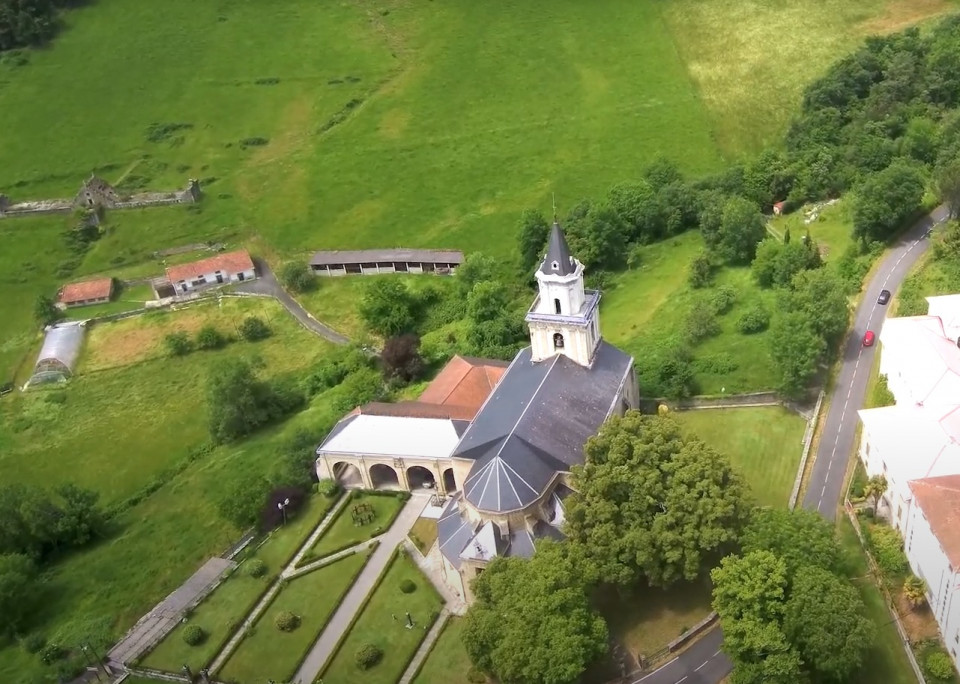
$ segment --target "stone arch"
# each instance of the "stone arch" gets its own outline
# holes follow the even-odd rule
[[[362,474],[358,467],[350,462],[342,461],[334,464],[332,472],[334,480],[338,482],[346,488],[363,488],[364,484]]]
[[[442,474],[444,489],[447,494],[450,494],[457,491],[455,476],[453,468],[447,468]]]
[[[564,338],[562,333],[558,332],[553,335],[553,341],[554,349],[556,350],[564,348]]]
[[[388,465],[379,463],[371,466],[369,470],[370,481],[373,489],[396,489],[400,488],[399,477],[395,469]]]
[[[431,489],[436,488],[436,479],[434,473],[422,466],[415,465],[407,468],[407,479],[409,488],[411,491],[416,489],[425,488]]]

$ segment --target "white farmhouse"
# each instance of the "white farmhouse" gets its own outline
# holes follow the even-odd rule
[[[253,262],[249,254],[245,249],[220,254],[203,260],[180,265],[171,266],[166,269],[167,278],[178,294],[182,294],[194,289],[207,285],[223,284],[256,279],[256,274]]]

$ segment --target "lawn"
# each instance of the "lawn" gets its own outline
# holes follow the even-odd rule
[[[462,643],[462,635],[464,624],[463,618],[451,617],[447,622],[412,684],[468,684],[467,674],[472,665]]]
[[[806,224],[807,212],[813,210],[813,206],[807,205],[787,215],[772,218],[769,223],[770,229],[781,238],[788,228],[793,238],[800,238],[809,232],[820,248],[826,262],[837,261],[853,243],[853,224],[850,201],[841,198],[832,205],[820,207],[817,219]]]
[[[99,304],[68,309],[64,313],[64,318],[71,320],[84,320],[144,308],[145,302],[156,299],[152,288],[149,284],[141,284],[123,288],[116,294],[110,302]]]
[[[437,519],[429,518],[419,518],[412,527],[408,535],[412,542],[415,544],[422,554],[426,555],[436,541],[438,536]]]
[[[649,655],[661,649],[711,613],[711,587],[708,576],[693,582],[676,584],[665,590],[653,587],[638,588],[631,594],[621,595],[613,588],[605,588],[596,601],[597,607],[607,621],[611,635],[626,646],[631,653]]]
[[[442,606],[442,601],[428,579],[424,576],[410,558],[404,554],[399,554],[389,566],[378,587],[370,597],[361,614],[321,675],[323,681],[392,684],[398,681],[430,627],[432,616],[438,614]],[[359,671],[355,662],[355,652],[366,644],[374,644],[383,650],[383,660],[369,671]],[[415,583],[417,589],[409,594],[402,593],[400,586],[405,579]],[[405,615],[409,611],[416,626],[412,629],[405,629]]]
[[[851,680],[852,684],[871,684],[882,681],[886,684],[914,684],[916,680],[883,597],[868,571],[867,562],[852,525],[843,514],[837,525],[842,549],[845,551],[849,577],[860,593],[865,603],[868,617],[876,626],[877,636],[874,644],[864,659],[864,666],[857,676]]]
[[[364,492],[352,493],[352,499],[342,508],[333,522],[304,557],[300,564],[304,565],[310,562],[367,540],[386,531],[405,504],[405,500],[395,495],[380,495]],[[357,524],[353,518],[354,508],[368,506],[372,509],[373,517],[367,523]]]
[[[791,411],[780,407],[757,407],[752,408],[713,409],[676,412],[671,414],[688,430],[708,444],[729,457],[734,466],[745,478],[758,504],[786,508],[795,479],[802,449],[802,441],[807,421]]]
[[[697,87],[713,128],[715,140],[724,154],[737,157],[775,143],[799,105],[804,86],[822,73],[839,56],[851,51],[868,35],[891,32],[956,9],[956,3],[949,0],[837,0],[774,2],[768,0],[680,0],[664,4],[664,19],[676,43],[676,47]]]
[[[332,564],[289,581],[272,602],[234,653],[217,674],[218,679],[238,681],[251,684],[265,682],[269,679],[285,682],[292,678],[302,659],[321,633],[328,620],[364,565],[370,552],[364,552],[350,555]],[[282,611],[289,611],[301,617],[300,627],[291,632],[282,632],[274,626],[274,617]]]

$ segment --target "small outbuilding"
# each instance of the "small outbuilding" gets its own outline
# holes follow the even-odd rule
[[[112,296],[113,288],[113,278],[100,278],[66,285],[59,291],[58,302],[61,308],[69,308],[108,302]]]
[[[166,274],[170,283],[178,294],[182,294],[203,286],[213,284],[223,284],[256,279],[255,267],[249,253],[245,250],[236,250],[198,261],[180,265],[172,266],[166,269]]]
[[[452,274],[464,261],[463,253],[459,251],[397,248],[393,249],[331,251],[316,252],[310,260],[310,267],[314,274],[320,276],[337,276],[358,274],[367,275],[390,273],[430,273],[442,275]]]
[[[70,322],[52,326],[47,329],[46,335],[32,375],[27,384],[31,385],[52,382],[64,382],[72,376],[81,350],[85,332],[85,325],[81,322]]]
[[[773,212],[775,216],[781,216],[785,211],[786,201],[781,201],[773,204]]]

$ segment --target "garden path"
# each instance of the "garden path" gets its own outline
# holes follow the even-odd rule
[[[451,613],[445,606],[439,616],[423,641],[400,680],[399,684],[410,684],[413,680],[421,666],[423,662],[428,656],[434,644],[439,637]]]
[[[409,531],[428,502],[431,494],[424,492],[414,492],[389,530],[378,538],[379,545],[343,599],[304,661],[293,680],[294,684],[311,684],[332,655],[342,636],[349,628],[389,562],[395,550],[405,539]]]

